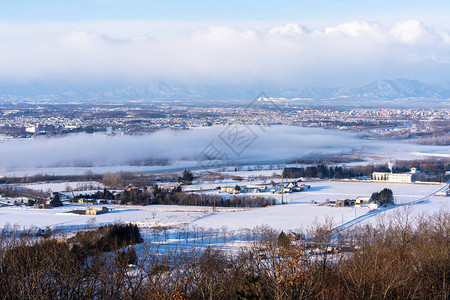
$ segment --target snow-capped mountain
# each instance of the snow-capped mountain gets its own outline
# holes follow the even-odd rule
[[[414,97],[431,98],[448,98],[450,95],[450,91],[442,87],[425,84],[416,80],[398,79],[394,80],[382,80],[373,82],[366,86],[352,90],[349,96],[356,98],[394,99]]]
[[[394,80],[382,80],[373,82],[363,87],[350,89],[342,87],[332,88],[319,87],[299,88],[282,88],[264,85],[246,85],[242,84],[228,85],[211,85],[189,86],[160,82],[137,86],[131,86],[115,88],[105,87],[76,87],[65,84],[42,84],[36,83],[24,85],[0,86],[0,101],[57,101],[61,102],[78,101],[88,102],[93,101],[125,101],[139,100],[150,101],[175,100],[184,101],[207,100],[246,100],[254,98],[262,91],[270,97],[291,99],[298,98],[304,98],[316,100],[350,99],[363,101],[378,100],[392,100],[406,98],[423,98],[444,100],[450,98],[450,87],[426,84],[415,80],[398,79]]]

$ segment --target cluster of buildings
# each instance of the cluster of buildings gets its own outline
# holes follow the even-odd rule
[[[231,194],[236,195],[234,194],[249,193],[263,193],[268,191],[267,186],[248,186],[242,187],[238,185],[234,186],[229,186],[221,187],[219,192]]]
[[[333,201],[333,200],[325,202],[324,205],[335,207],[353,207],[358,208],[363,207],[367,207],[371,210],[380,208],[380,204],[378,201],[374,201],[369,197],[367,197],[359,196],[354,199],[349,199],[339,200]]]
[[[33,198],[23,197],[4,197],[0,194],[0,207],[11,206],[17,205],[21,206],[23,205],[32,206],[38,209],[52,209],[52,201],[57,195],[61,202],[68,202],[71,198],[68,194],[58,192],[54,193],[52,192],[49,197],[42,198],[38,198],[36,202]],[[103,206],[97,206],[93,204],[107,204],[107,200],[103,199],[88,199],[80,198],[77,203],[81,203],[86,204],[85,209],[70,211],[70,213],[74,213],[84,215],[97,215],[105,213],[109,211],[107,207]]]
[[[240,185],[232,186],[226,186],[220,188],[220,192],[225,193],[231,194],[252,193],[252,194],[259,193],[265,193],[269,192],[274,194],[277,193],[281,194],[282,193],[290,193],[303,191],[310,188],[310,185],[301,184],[296,181],[292,181],[294,182],[290,182],[277,185],[275,187],[271,188],[265,185],[256,185],[238,186]]]

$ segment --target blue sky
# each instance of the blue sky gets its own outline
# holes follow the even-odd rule
[[[450,75],[450,1],[384,0],[377,1],[283,0],[212,1],[76,0],[42,1],[0,0],[0,83],[63,80],[69,82],[125,82],[130,84],[154,81],[181,82],[191,84],[216,83],[269,83],[293,86],[358,86],[375,80],[389,78],[403,78],[416,79],[431,83],[444,83]]]
[[[217,21],[226,22],[230,21],[267,20],[299,21],[303,20],[322,21],[329,19],[375,19],[390,16],[407,16],[414,18],[421,16],[429,18],[433,15],[444,15],[450,11],[450,1],[388,0],[369,1],[365,0],[339,0],[282,0],[278,1],[254,0],[239,1],[235,0],[212,1],[186,0],[95,0],[43,0],[39,1],[25,0],[1,0],[0,18],[4,21],[21,22],[50,21],[82,21],[124,19],[169,19],[195,21]]]

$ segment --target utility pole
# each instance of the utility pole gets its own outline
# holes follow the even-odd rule
[[[284,204],[284,179],[283,181],[284,177],[284,173],[283,175],[284,167],[282,171],[281,190],[281,204]]]

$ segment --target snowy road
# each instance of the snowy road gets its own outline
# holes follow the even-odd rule
[[[392,209],[395,209],[404,206],[408,206],[417,204],[426,201],[436,193],[443,191],[449,188],[450,180],[447,183],[439,187],[438,189],[423,197],[409,202],[403,203],[393,206],[385,207],[373,210],[365,214],[355,218],[341,225],[336,227],[331,230],[333,238],[338,235],[338,234],[355,225],[359,224],[363,221],[378,215]]]

